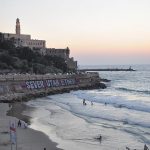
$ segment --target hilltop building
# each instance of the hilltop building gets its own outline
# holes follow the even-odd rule
[[[77,62],[76,60],[75,62],[73,57],[71,58],[69,57],[70,53],[70,49],[68,47],[64,49],[47,48],[46,47],[46,42],[45,40],[41,40],[31,39],[31,35],[25,34],[21,34],[21,28],[19,18],[18,19],[17,17],[16,22],[15,34],[11,33],[3,33],[3,38],[6,40],[12,40],[14,43],[16,47],[28,47],[39,52],[40,54],[44,55],[55,56],[60,57],[64,59],[69,69],[70,70],[75,71],[77,68]]]
[[[31,35],[21,34],[20,22],[18,18],[16,20],[16,34],[10,33],[3,33],[4,37],[4,39],[10,40],[10,39],[14,41],[16,47],[22,47],[20,46],[24,47],[28,47],[32,49],[35,48],[45,48],[46,46],[46,41],[44,40],[37,40],[31,39]]]
[[[66,63],[68,68],[69,68],[69,70],[75,71],[77,68],[77,62],[76,60],[75,62],[73,57],[70,58],[69,56],[70,54],[70,50],[67,46],[67,48],[63,49],[47,48],[46,47],[45,55],[54,56],[60,57],[64,59]]]

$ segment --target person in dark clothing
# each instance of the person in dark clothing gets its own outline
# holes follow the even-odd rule
[[[85,100],[84,98],[83,101],[83,105],[86,105]]]
[[[99,138],[100,142],[102,141],[102,137],[101,134]]]
[[[19,119],[18,123],[18,127],[21,127],[21,121]]]
[[[100,141],[101,144],[102,138],[101,134],[98,138],[95,138]]]
[[[149,150],[149,149],[145,143],[144,148],[144,150]]]

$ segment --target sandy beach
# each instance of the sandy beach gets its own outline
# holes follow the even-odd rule
[[[13,107],[6,103],[0,103],[0,150],[6,150],[11,149],[10,139],[9,128],[9,123],[10,121],[14,121],[18,122],[18,118],[22,120],[23,120],[29,124],[29,118],[26,116],[21,115],[21,110],[23,110],[22,108],[26,106],[19,103],[14,105]],[[57,146],[57,144],[51,141],[46,135],[41,132],[28,128],[27,129],[21,128],[17,128],[17,144],[18,150],[43,150],[45,146],[46,150],[61,150],[55,146]],[[15,145],[13,145],[13,149],[16,149]],[[7,116],[9,115],[13,115],[11,116]],[[16,117],[11,117],[14,116]],[[7,114],[8,111],[8,115]]]

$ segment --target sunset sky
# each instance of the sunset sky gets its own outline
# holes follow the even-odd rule
[[[150,0],[0,0],[0,32],[15,33],[15,26],[16,18],[20,18],[21,28],[21,34],[31,34],[33,39],[39,39],[46,40],[47,47],[52,48],[64,48],[69,47],[71,51],[71,56],[75,58],[79,63],[81,65],[98,65],[125,64],[150,64]]]

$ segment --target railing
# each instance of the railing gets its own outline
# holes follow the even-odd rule
[[[79,73],[77,74],[47,74],[43,75],[27,74],[12,74],[4,75],[0,75],[0,81],[19,81],[32,80],[36,80],[47,79],[51,79],[55,78],[53,79],[58,78],[56,79],[62,78],[77,77],[82,78],[83,76],[83,78],[98,77],[98,74],[96,73]]]

